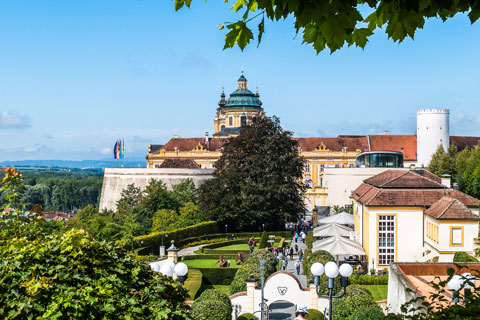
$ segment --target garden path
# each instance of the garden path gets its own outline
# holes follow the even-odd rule
[[[197,245],[199,246],[190,247],[182,249],[178,252],[178,256],[192,255],[196,254],[194,252],[196,251],[204,245]]]
[[[295,263],[299,257],[298,254],[294,254],[293,259],[288,261],[287,270],[288,271],[295,275],[300,282],[302,286],[303,287],[307,287],[307,285],[306,276],[303,275],[303,271],[301,266],[300,274],[298,276],[296,270]],[[305,243],[300,239],[297,240],[297,243],[295,243],[295,239],[293,237],[291,242],[293,246],[298,245],[299,250],[302,250],[303,253],[307,247]]]

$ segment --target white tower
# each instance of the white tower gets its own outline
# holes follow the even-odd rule
[[[443,145],[444,151],[448,150],[449,144],[449,109],[421,109],[417,111],[417,165],[427,167],[430,161],[432,156],[438,148],[439,145]]]

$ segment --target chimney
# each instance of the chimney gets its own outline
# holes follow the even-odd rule
[[[209,141],[209,132],[205,132],[205,142],[208,143]]]
[[[388,135],[391,133],[389,131],[385,131],[384,130],[383,135]]]
[[[442,184],[448,188],[451,188],[451,176],[447,174],[445,174],[441,176],[441,184]]]

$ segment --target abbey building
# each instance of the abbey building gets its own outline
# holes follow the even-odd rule
[[[407,167],[414,165],[420,167],[428,165],[428,161],[438,145],[443,143],[447,148],[449,143],[455,143],[461,149],[474,146],[479,142],[479,137],[462,137],[449,135],[449,111],[445,109],[420,110],[417,114],[417,134],[405,135],[391,135],[387,133],[376,135],[341,135],[334,138],[322,137],[294,138],[298,143],[298,152],[305,158],[304,179],[309,185],[306,195],[306,206],[309,212],[316,206],[322,206],[327,205],[328,191],[326,187],[324,171],[328,168],[352,168],[356,166],[365,166],[365,163],[356,163],[357,156],[362,153],[362,159],[386,159],[381,165],[377,162],[370,166],[393,167],[402,166]],[[238,80],[237,89],[230,94],[228,99],[222,89],[214,119],[214,130],[213,137],[206,133],[204,137],[188,138],[175,137],[171,139],[164,145],[149,145],[146,157],[147,168],[164,168],[173,167],[180,164],[184,167],[193,168],[214,168],[214,164],[221,156],[224,139],[240,134],[241,127],[249,122],[252,117],[264,114],[264,108],[257,88],[256,93],[249,90],[247,80],[243,73]],[[400,162],[393,163],[388,152],[398,155],[402,158]]]

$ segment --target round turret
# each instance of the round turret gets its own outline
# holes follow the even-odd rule
[[[442,145],[445,151],[448,150],[449,144],[449,109],[419,109],[417,112],[417,162],[418,166],[428,166],[432,156],[437,150],[439,145]]]

